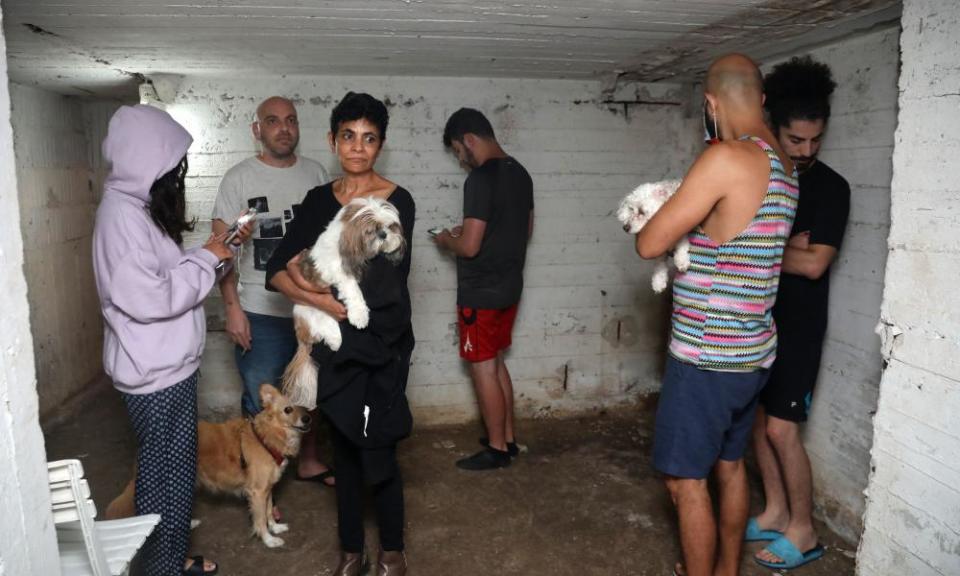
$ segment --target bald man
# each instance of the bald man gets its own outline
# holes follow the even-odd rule
[[[749,500],[743,457],[749,439],[759,393],[765,383],[776,352],[776,332],[772,315],[783,253],[793,221],[798,196],[797,177],[792,162],[764,122],[762,80],[757,66],[747,57],[733,53],[712,63],[706,76],[704,111],[705,139],[712,144],[695,161],[677,192],[636,236],[636,250],[645,259],[660,257],[686,235],[690,241],[691,268],[675,276],[673,292],[672,334],[655,424],[654,465],[666,478],[666,484],[678,512],[684,565],[677,565],[677,573],[693,576],[728,576],[737,574]],[[719,502],[719,524],[715,519],[706,479],[712,471],[717,475]]]
[[[244,386],[241,402],[242,413],[252,417],[261,410],[258,391],[261,384],[267,382],[278,384],[285,367],[294,354],[297,344],[292,321],[292,303],[283,294],[265,290],[265,266],[282,237],[287,224],[293,218],[306,192],[330,180],[322,164],[296,153],[300,135],[297,112],[292,102],[286,98],[275,96],[266,99],[258,107],[250,129],[259,146],[258,154],[242,161],[227,171],[221,182],[212,215],[214,233],[222,232],[247,208],[257,208],[258,228],[243,247],[237,266],[219,282],[226,313],[226,331],[235,345],[235,358]],[[315,458],[311,436],[305,443],[298,464],[298,476],[305,478],[316,478],[332,485],[329,469]]]

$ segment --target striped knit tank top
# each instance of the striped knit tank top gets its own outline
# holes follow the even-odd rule
[[[788,176],[774,149],[759,137],[744,136],[766,152],[770,163],[770,173],[767,191],[759,210],[746,228],[737,236],[721,245],[712,241],[699,226],[689,234],[691,264],[687,271],[678,273],[674,281],[670,353],[677,359],[704,369],[722,371],[749,371],[770,367],[776,356],[777,337],[772,312],[777,293],[782,257],[795,215],[799,192],[796,172]]]

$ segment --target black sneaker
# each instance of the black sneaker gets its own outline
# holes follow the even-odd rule
[[[519,455],[519,450],[518,446],[516,442],[506,442],[507,452],[510,457],[515,457]],[[478,439],[480,444],[485,447],[489,447],[489,440],[486,436]]]
[[[457,461],[456,466],[462,470],[478,471],[509,467],[511,463],[511,459],[508,452],[501,451],[488,447],[471,456]]]

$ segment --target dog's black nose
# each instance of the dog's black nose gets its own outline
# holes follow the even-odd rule
[[[387,236],[387,232],[383,230],[379,230],[377,234],[378,236],[381,240],[385,239]]]
[[[301,422],[304,424],[310,424],[311,420],[311,417],[306,414],[301,417]]]

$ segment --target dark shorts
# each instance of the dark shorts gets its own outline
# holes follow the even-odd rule
[[[656,417],[653,462],[658,471],[674,477],[703,479],[707,477],[718,459],[734,461],[742,458],[748,445],[757,405],[757,398],[767,379],[769,371],[764,369],[751,372],[727,372],[704,370],[668,357]]]
[[[767,415],[793,422],[803,422],[807,419],[820,366],[823,341],[823,334],[807,334],[802,332],[780,331],[778,337],[777,358],[771,369],[770,379],[760,395],[760,402]]]
[[[512,330],[517,312],[517,304],[503,309],[482,309],[458,306],[458,325],[460,344],[460,357],[470,362],[479,362],[495,358],[499,352],[510,347],[512,340]]]

